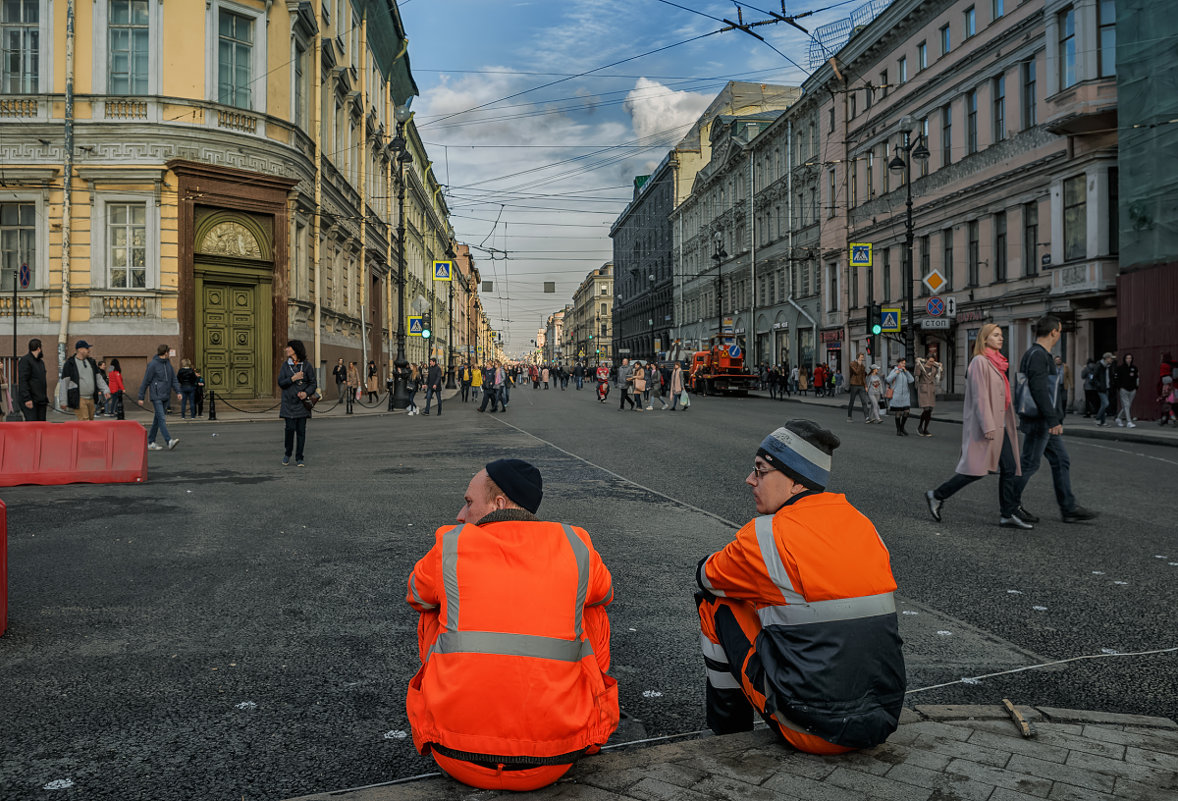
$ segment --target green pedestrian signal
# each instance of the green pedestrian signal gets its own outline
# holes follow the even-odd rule
[[[432,313],[425,313],[422,318],[422,329],[421,336],[426,339],[430,338],[432,335]]]
[[[870,307],[869,317],[868,319],[869,331],[871,335],[878,335],[882,333],[882,308],[880,304],[872,304]]]

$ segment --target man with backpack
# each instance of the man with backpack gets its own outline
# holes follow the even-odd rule
[[[1022,357],[1019,370],[1026,378],[1026,391],[1031,395],[1037,414],[1020,414],[1020,429],[1024,435],[1020,458],[1021,475],[1015,479],[1018,517],[1029,523],[1038,522],[1039,518],[1025,510],[1020,501],[1026,485],[1039,467],[1041,460],[1045,455],[1051,468],[1053,484],[1063,523],[1072,523],[1093,520],[1098,514],[1076,504],[1070,483],[1070,459],[1062,438],[1064,410],[1059,370],[1051,351],[1060,340],[1063,325],[1058,318],[1047,314],[1035,323],[1036,341]]]

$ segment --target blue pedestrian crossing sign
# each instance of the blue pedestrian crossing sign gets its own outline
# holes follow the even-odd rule
[[[872,243],[850,243],[850,256],[849,263],[851,267],[868,267],[872,266]]]
[[[884,333],[899,333],[901,330],[901,309],[898,307],[883,307],[881,310],[881,331]]]
[[[407,317],[408,323],[408,332],[410,336],[422,336],[424,328],[422,316],[418,315],[412,315]]]
[[[739,358],[741,355],[741,349],[739,345],[733,345],[728,348],[728,353],[731,358]]]
[[[434,281],[452,281],[453,261],[433,261],[433,273]]]

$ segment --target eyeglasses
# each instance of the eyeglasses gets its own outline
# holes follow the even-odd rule
[[[774,471],[775,468],[768,466],[762,467],[756,464],[755,463],[752,471],[755,475],[758,481],[762,479],[767,474]]]

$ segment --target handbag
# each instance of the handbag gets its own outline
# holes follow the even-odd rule
[[[645,379],[641,378],[636,378],[634,381],[634,390],[639,393],[644,392],[646,388],[646,383]]]
[[[682,404],[683,408],[687,408],[691,405],[690,396],[688,392],[685,389],[681,394],[682,400]]]
[[[320,398],[318,394],[312,394],[301,400],[304,407],[308,412],[312,411],[314,407],[318,402]]]
[[[892,400],[894,393],[894,389],[889,386],[886,390],[884,394],[884,398],[888,400]]]

